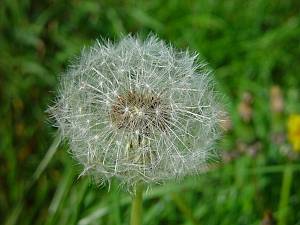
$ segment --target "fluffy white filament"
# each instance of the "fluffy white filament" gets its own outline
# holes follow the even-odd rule
[[[68,140],[72,154],[83,166],[83,175],[90,174],[98,182],[110,181],[111,177],[117,177],[125,184],[131,186],[138,182],[152,183],[180,177],[200,171],[213,153],[213,145],[218,135],[221,111],[215,95],[210,72],[203,63],[197,61],[197,56],[178,51],[151,35],[144,42],[137,37],[127,36],[117,43],[105,42],[101,43],[97,41],[95,45],[83,51],[80,57],[61,78],[61,84],[56,104],[50,110],[52,115],[61,131],[62,136]]]

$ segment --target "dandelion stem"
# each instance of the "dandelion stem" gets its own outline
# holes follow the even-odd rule
[[[132,200],[131,217],[130,225],[141,225],[142,219],[142,210],[143,192],[143,186],[142,184],[138,184],[136,187],[135,193]]]

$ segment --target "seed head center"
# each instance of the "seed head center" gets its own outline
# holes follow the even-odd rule
[[[111,107],[110,114],[111,121],[113,125],[119,129],[125,129],[130,132],[134,133],[138,130],[140,134],[147,135],[151,132],[159,131],[166,132],[170,124],[171,112],[171,108],[167,101],[165,101],[162,97],[150,92],[141,93],[134,91],[128,91],[121,95],[117,96]]]

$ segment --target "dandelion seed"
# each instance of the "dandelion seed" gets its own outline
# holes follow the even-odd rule
[[[120,179],[123,184],[130,186],[140,183],[162,182],[169,179],[182,177],[188,174],[199,172],[207,162],[214,154],[213,147],[218,135],[220,121],[223,113],[214,89],[211,71],[206,68],[206,64],[199,62],[196,55],[178,51],[152,35],[144,41],[132,36],[127,36],[117,43],[97,41],[95,45],[83,51],[78,61],[71,66],[69,71],[62,76],[60,89],[56,104],[50,110],[63,137],[68,140],[73,155],[84,167],[81,175],[90,174],[100,183],[108,181],[115,176]]]

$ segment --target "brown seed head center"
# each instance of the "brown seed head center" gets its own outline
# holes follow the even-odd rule
[[[170,126],[171,110],[170,105],[159,96],[152,93],[139,93],[135,91],[130,91],[118,96],[112,105],[110,113],[111,120],[113,125],[120,129],[125,129],[131,132],[136,132],[140,134],[147,135],[151,132],[160,131],[166,132]]]

